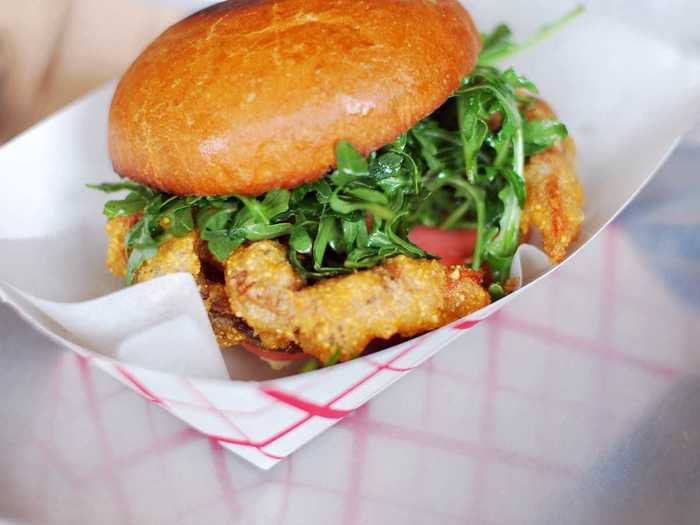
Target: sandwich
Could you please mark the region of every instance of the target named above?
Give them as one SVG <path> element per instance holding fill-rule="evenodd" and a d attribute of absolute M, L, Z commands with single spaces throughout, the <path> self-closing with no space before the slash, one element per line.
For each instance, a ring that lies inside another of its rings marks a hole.
<path fill-rule="evenodd" d="M 583 220 L 583 192 L 575 171 L 575 146 L 566 129 L 529 80 L 510 69 L 502 70 L 493 64 L 519 50 L 506 25 L 482 36 L 464 7 L 455 0 L 333 0 L 228 0 L 198 12 L 167 29 L 136 59 L 117 84 L 109 112 L 109 148 L 114 170 L 123 180 L 91 186 L 118 197 L 105 203 L 108 239 L 107 268 L 131 285 L 176 272 L 189 272 L 197 284 L 220 347 L 245 348 L 276 365 L 303 359 L 311 367 L 346 361 L 390 342 L 422 334 L 467 316 L 512 291 L 511 266 L 517 247 L 537 229 L 543 248 L 554 264 L 563 259 Z M 549 25 L 535 39 L 552 31 Z"/>

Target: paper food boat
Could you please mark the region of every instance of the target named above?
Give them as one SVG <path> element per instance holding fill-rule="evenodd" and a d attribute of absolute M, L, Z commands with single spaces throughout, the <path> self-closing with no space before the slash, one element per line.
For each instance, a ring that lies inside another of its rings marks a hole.
<path fill-rule="evenodd" d="M 195 285 L 190 275 L 174 275 L 126 289 L 105 271 L 103 261 L 106 242 L 101 214 L 104 196 L 84 188 L 87 182 L 114 180 L 106 148 L 107 112 L 113 86 L 106 87 L 59 113 L 0 149 L 0 172 L 5 179 L 0 200 L 0 298 L 10 304 L 35 327 L 235 453 L 262 468 L 268 468 L 354 410 L 511 300 L 513 295 L 459 322 L 383 351 L 317 372 L 272 379 L 260 362 L 243 352 L 228 352 L 226 362 L 217 347 Z M 587 196 L 586 219 L 575 249 L 590 241 L 644 185 L 682 136 L 700 117 L 700 64 L 682 56 L 675 48 L 604 18 L 587 14 L 552 40 L 518 58 L 513 65 L 535 81 L 569 127 L 579 147 L 579 170 Z M 536 9 L 537 20 L 517 20 L 522 14 L 513 1 L 469 6 L 482 27 L 488 27 L 507 16 L 517 29 L 530 32 L 536 24 L 560 14 L 555 6 Z M 532 284 L 550 270 L 537 249 L 523 248 L 519 260 L 524 285 L 518 293 L 532 293 Z"/>

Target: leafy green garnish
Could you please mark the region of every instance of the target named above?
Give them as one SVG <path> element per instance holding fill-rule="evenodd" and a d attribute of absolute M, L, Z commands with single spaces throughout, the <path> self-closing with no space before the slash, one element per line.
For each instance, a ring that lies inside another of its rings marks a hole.
<path fill-rule="evenodd" d="M 310 372 L 316 370 L 321 366 L 319 361 L 315 358 L 312 358 L 305 362 L 305 363 L 300 370 L 300 373 L 305 373 Z"/>
<path fill-rule="evenodd" d="M 128 194 L 124 199 L 107 201 L 104 208 L 104 214 L 109 218 L 139 214 L 139 218 L 130 229 L 125 239 L 125 248 L 128 255 L 127 275 L 126 280 L 128 285 L 132 283 L 137 269 L 147 260 L 154 257 L 160 244 L 174 237 L 181 237 L 193 231 L 195 227 L 193 215 L 193 210 L 202 199 L 198 197 L 180 197 L 157 193 L 143 186 L 132 183 L 106 183 L 89 187 L 109 193 L 127 190 Z"/>
<path fill-rule="evenodd" d="M 503 24 L 499 25 L 492 33 L 486 35 L 482 35 L 483 47 L 478 61 L 479 65 L 491 65 L 504 59 L 531 48 L 537 45 L 541 42 L 547 39 L 560 30 L 586 11 L 585 5 L 578 5 L 577 7 L 552 23 L 545 25 L 526 41 L 518 45 L 512 41 L 512 32 L 509 27 Z"/>
<path fill-rule="evenodd" d="M 478 232 L 471 266 L 478 271 L 486 261 L 497 287 L 492 287 L 493 298 L 503 295 L 501 284 L 508 280 L 513 257 L 518 246 L 520 217 L 526 198 L 524 167 L 527 158 L 551 146 L 568 135 L 566 127 L 555 120 L 527 121 L 522 114 L 538 91 L 534 84 L 511 69 L 502 71 L 490 65 L 530 47 L 559 30 L 586 10 L 580 6 L 556 22 L 545 26 L 524 44 L 513 43 L 511 30 L 505 25 L 498 26 L 491 34 L 483 35 L 483 49 L 476 68 L 462 83 L 450 103 L 409 131 L 409 151 L 414 153 L 422 163 L 424 183 L 430 197 L 420 204 L 414 222 L 446 229 L 473 228 Z"/>
<path fill-rule="evenodd" d="M 502 284 L 495 282 L 497 283 L 492 283 L 489 287 L 488 291 L 493 300 L 497 300 L 505 296 L 506 292 Z"/>
<path fill-rule="evenodd" d="M 525 152 L 526 156 L 531 156 L 548 148 L 555 142 L 568 135 L 568 131 L 565 125 L 559 122 L 550 120 L 540 120 L 538 121 L 526 121 L 523 126 Z"/>
<path fill-rule="evenodd" d="M 342 352 L 340 348 L 337 348 L 331 355 L 326 363 L 324 363 L 324 366 L 327 367 L 337 364 L 340 359 Z"/>
<path fill-rule="evenodd" d="M 98 190 L 107 193 L 114 193 L 124 191 L 130 191 L 125 199 L 108 201 L 104 207 L 104 214 L 109 218 L 120 216 L 129 216 L 140 211 L 145 208 L 149 201 L 156 196 L 156 192 L 146 187 L 133 182 L 121 182 L 117 183 L 88 184 L 89 188 Z"/>
<path fill-rule="evenodd" d="M 490 288 L 493 298 L 501 297 L 518 244 L 520 218 L 526 197 L 524 170 L 526 159 L 567 136 L 566 126 L 553 120 L 527 121 L 522 114 L 538 91 L 534 84 L 511 69 L 501 71 L 490 64 L 534 45 L 584 11 L 580 7 L 553 24 L 546 26 L 522 45 L 513 44 L 510 28 L 502 25 L 483 37 L 484 46 L 476 68 L 439 110 L 384 147 L 364 158 L 347 140 L 336 144 L 336 168 L 328 177 L 292 190 L 277 189 L 257 197 L 235 195 L 210 197 L 180 197 L 157 192 L 133 182 L 97 184 L 89 187 L 108 193 L 127 191 L 125 198 L 107 201 L 103 212 L 108 218 L 138 216 L 125 239 L 128 256 L 127 283 L 132 283 L 137 269 L 156 254 L 159 245 L 174 237 L 182 237 L 196 229 L 214 257 L 222 261 L 245 242 L 281 238 L 289 247 L 289 260 L 299 274 L 306 279 L 321 279 L 375 266 L 388 258 L 401 255 L 417 258 L 431 257 L 407 238 L 410 230 L 418 224 L 449 229 L 476 229 L 477 235 L 471 266 L 478 271 L 487 263 L 494 281 Z"/>
<path fill-rule="evenodd" d="M 196 227 L 213 255 L 222 262 L 244 242 L 289 237 L 290 260 L 298 272 L 305 278 L 315 279 L 337 275 L 374 266 L 386 258 L 402 254 L 414 257 L 429 257 L 426 253 L 407 240 L 410 216 L 420 195 L 421 186 L 414 163 L 402 153 L 400 141 L 364 158 L 347 142 L 341 140 L 337 146 L 337 169 L 328 178 L 291 190 L 274 190 L 259 197 L 237 196 L 213 197 L 177 197 L 155 192 L 133 183 L 103 184 L 91 187 L 107 192 L 128 190 L 125 199 L 106 202 L 104 212 L 107 217 L 128 216 L 138 213 L 140 217 L 127 236 L 126 247 L 129 254 L 127 282 L 131 283 L 139 266 L 155 255 L 158 246 L 169 238 L 185 236 Z"/>
<path fill-rule="evenodd" d="M 509 277 L 512 258 L 518 246 L 520 217 L 526 197 L 524 170 L 526 157 L 548 147 L 566 135 L 566 128 L 557 122 L 527 123 L 521 113 L 527 102 L 522 89 L 536 90 L 532 84 L 509 69 L 504 72 L 492 67 L 478 66 L 472 74 L 464 80 L 461 87 L 440 114 L 429 117 L 409 132 L 408 151 L 422 164 L 423 184 L 431 197 L 422 204 L 415 216 L 415 223 L 446 228 L 474 226 L 478 232 L 471 266 L 478 271 L 486 260 L 495 281 L 503 282 Z M 452 129 L 441 123 L 447 117 L 457 123 Z"/>

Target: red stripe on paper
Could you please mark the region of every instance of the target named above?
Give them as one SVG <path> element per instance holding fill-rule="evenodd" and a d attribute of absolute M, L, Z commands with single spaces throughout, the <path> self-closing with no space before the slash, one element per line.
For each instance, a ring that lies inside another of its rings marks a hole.
<path fill-rule="evenodd" d="M 132 374 L 127 368 L 120 366 L 115 366 L 116 370 L 137 390 L 143 395 L 151 401 L 157 404 L 163 404 L 163 401 L 154 393 L 149 389 Z"/>
<path fill-rule="evenodd" d="M 468 330 L 476 326 L 481 321 L 467 320 L 454 325 L 454 328 L 458 330 Z"/>
<path fill-rule="evenodd" d="M 328 406 L 322 406 L 305 400 L 295 396 L 270 387 L 261 387 L 262 392 L 271 397 L 288 405 L 302 410 L 312 415 L 329 419 L 339 419 L 344 417 L 349 414 L 352 410 L 340 410 L 331 408 Z"/>

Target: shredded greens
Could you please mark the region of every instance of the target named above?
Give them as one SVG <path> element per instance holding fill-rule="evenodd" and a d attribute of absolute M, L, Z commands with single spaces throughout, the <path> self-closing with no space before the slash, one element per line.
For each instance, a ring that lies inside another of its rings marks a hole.
<path fill-rule="evenodd" d="M 244 242 L 280 238 L 288 243 L 290 262 L 305 279 L 321 279 L 372 267 L 397 254 L 421 259 L 431 257 L 408 239 L 409 230 L 418 224 L 449 229 L 476 229 L 477 238 L 471 266 L 478 271 L 487 265 L 493 280 L 490 291 L 494 298 L 501 296 L 519 240 L 520 217 L 526 197 L 524 170 L 526 159 L 568 135 L 565 125 L 555 121 L 526 121 L 522 113 L 537 92 L 535 85 L 511 69 L 500 70 L 491 64 L 526 48 L 552 33 L 582 12 L 580 8 L 544 28 L 523 45 L 513 44 L 511 31 L 504 25 L 482 38 L 484 45 L 476 69 L 464 79 L 458 91 L 437 111 L 386 146 L 364 158 L 349 142 L 341 141 L 336 146 L 337 167 L 328 177 L 292 190 L 277 189 L 260 196 L 183 197 L 160 193 L 133 182 L 108 183 L 89 186 L 108 193 L 128 191 L 125 198 L 106 202 L 103 213 L 109 218 L 138 215 L 138 219 L 129 231 L 125 241 L 128 258 L 127 283 L 131 284 L 139 267 L 156 254 L 159 245 L 174 237 L 182 237 L 196 229 L 214 257 L 223 261 Z"/>

